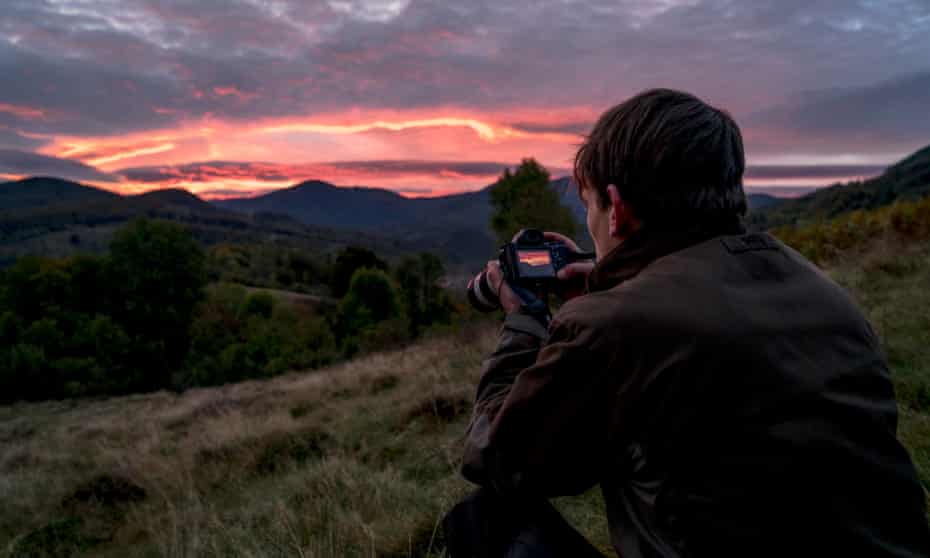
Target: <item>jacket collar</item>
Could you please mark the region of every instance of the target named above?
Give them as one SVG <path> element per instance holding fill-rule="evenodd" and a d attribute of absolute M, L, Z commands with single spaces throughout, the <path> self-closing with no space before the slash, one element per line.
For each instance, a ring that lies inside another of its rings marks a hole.
<path fill-rule="evenodd" d="M 644 226 L 634 232 L 597 262 L 587 279 L 586 291 L 590 293 L 609 289 L 633 277 L 652 262 L 671 253 L 681 250 L 714 237 L 726 234 L 741 234 L 746 231 L 741 223 L 735 223 L 724 227 L 708 228 L 697 227 L 685 230 L 670 232 L 661 232 L 653 231 Z"/>

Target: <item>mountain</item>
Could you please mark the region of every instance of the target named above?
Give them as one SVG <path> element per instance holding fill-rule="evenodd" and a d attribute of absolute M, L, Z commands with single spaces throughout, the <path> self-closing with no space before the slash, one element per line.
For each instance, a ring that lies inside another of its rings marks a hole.
<path fill-rule="evenodd" d="M 890 204 L 899 199 L 914 199 L 930 194 L 930 144 L 885 170 L 881 175 L 867 180 L 834 185 L 797 198 L 751 212 L 750 225 L 756 229 L 765 229 L 827 219 L 853 210 L 874 208 Z"/>
<path fill-rule="evenodd" d="M 268 211 L 288 214 L 307 224 L 385 232 L 418 243 L 431 243 L 437 246 L 452 263 L 478 262 L 493 256 L 495 245 L 494 235 L 489 228 L 491 212 L 489 186 L 478 191 L 432 198 L 406 198 L 388 190 L 374 188 L 340 187 L 315 180 L 252 198 L 238 198 L 214 202 L 220 207 L 245 212 Z M 557 192 L 562 203 L 571 209 L 581 228 L 577 236 L 579 241 L 585 244 L 589 243 L 585 229 L 586 211 L 578 196 L 574 183 L 568 176 L 551 181 L 549 186 Z M 749 194 L 750 204 L 755 207 L 776 204 L 780 199 L 767 195 Z"/>
<path fill-rule="evenodd" d="M 767 194 L 747 194 L 747 199 L 751 210 L 761 209 L 774 206 L 783 202 L 786 199 Z"/>
<path fill-rule="evenodd" d="M 392 191 L 374 188 L 350 187 L 338 187 L 322 181 L 313 180 L 253 198 L 238 198 L 215 202 L 218 207 L 245 212 L 265 211 L 286 213 L 305 223 L 327 226 L 337 226 L 345 228 L 377 228 L 388 224 L 405 223 L 416 218 L 415 211 L 409 200 Z"/>
<path fill-rule="evenodd" d="M 225 242 L 295 246 L 312 253 L 324 253 L 349 244 L 362 244 L 390 259 L 409 252 L 431 251 L 444 257 L 450 270 L 466 271 L 494 256 L 497 244 L 489 226 L 491 212 L 489 187 L 473 192 L 433 198 L 406 198 L 390 190 L 357 187 L 345 188 L 313 180 L 257 197 L 207 202 L 185 190 L 173 189 L 157 190 L 127 197 L 65 180 L 41 177 L 0 184 L 0 267 L 23 254 L 65 256 L 79 251 L 104 252 L 114 231 L 125 222 L 140 216 L 176 221 L 188 227 L 195 238 L 208 245 Z M 564 204 L 570 208 L 581 226 L 576 238 L 585 248 L 591 248 L 584 226 L 586 215 L 573 182 L 567 176 L 550 182 Z"/>
<path fill-rule="evenodd" d="M 105 251 L 115 231 L 126 222 L 139 217 L 168 220 L 182 224 L 189 229 L 193 237 L 205 244 L 234 243 L 298 248 L 308 254 L 323 254 L 351 244 L 358 244 L 369 247 L 388 259 L 419 250 L 436 250 L 433 244 L 416 244 L 378 232 L 350 231 L 302 223 L 287 215 L 265 211 L 259 211 L 248 215 L 215 206 L 185 190 L 175 189 L 158 190 L 131 196 L 122 196 L 73 182 L 51 178 L 35 178 L 0 184 L 0 268 L 22 255 L 65 256 L 78 252 L 99 253 Z"/>
<path fill-rule="evenodd" d="M 117 199 L 121 196 L 108 191 L 52 177 L 33 177 L 0 184 L 0 212 L 14 211 L 65 203 L 85 203 Z"/>

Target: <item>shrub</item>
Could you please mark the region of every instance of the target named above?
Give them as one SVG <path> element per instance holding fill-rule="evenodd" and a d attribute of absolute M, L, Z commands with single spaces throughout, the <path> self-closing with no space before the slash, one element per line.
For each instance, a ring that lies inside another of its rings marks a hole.
<path fill-rule="evenodd" d="M 395 286 L 388 275 L 384 271 L 363 268 L 358 270 L 353 274 L 349 290 L 339 305 L 339 324 L 340 332 L 346 336 L 353 336 L 365 329 L 385 320 L 398 317 L 401 313 L 401 308 Z"/>

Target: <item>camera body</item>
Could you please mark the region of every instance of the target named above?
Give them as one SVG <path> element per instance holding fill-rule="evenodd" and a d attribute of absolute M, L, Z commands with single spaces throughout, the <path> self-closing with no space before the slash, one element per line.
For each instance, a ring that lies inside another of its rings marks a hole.
<path fill-rule="evenodd" d="M 516 240 L 501 247 L 498 257 L 502 272 L 509 283 L 533 290 L 544 288 L 557 282 L 557 272 L 570 263 L 582 259 L 563 242 L 546 241 L 541 230 L 529 229 L 522 232 Z"/>
<path fill-rule="evenodd" d="M 556 241 L 547 241 L 542 231 L 535 229 L 526 229 L 513 241 L 501 247 L 497 255 L 504 278 L 510 285 L 534 292 L 547 293 L 558 283 L 557 272 L 572 262 L 593 259 L 595 254 L 575 252 L 564 243 Z M 488 282 L 486 273 L 482 272 L 476 276 L 468 293 L 469 302 L 477 309 L 483 311 L 492 311 L 500 306 L 497 294 Z"/>

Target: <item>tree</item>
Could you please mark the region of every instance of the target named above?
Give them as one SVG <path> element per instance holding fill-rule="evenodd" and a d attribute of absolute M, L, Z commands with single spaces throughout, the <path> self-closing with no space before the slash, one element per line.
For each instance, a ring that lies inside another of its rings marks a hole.
<path fill-rule="evenodd" d="M 351 279 L 356 271 L 363 268 L 376 269 L 384 271 L 388 269 L 387 263 L 382 260 L 372 251 L 358 246 L 348 246 L 339 253 L 333 266 L 332 275 L 330 286 L 334 297 L 343 298 L 349 289 Z"/>
<path fill-rule="evenodd" d="M 361 268 L 353 274 L 348 292 L 340 303 L 339 314 L 340 329 L 343 334 L 351 336 L 366 328 L 383 321 L 397 317 L 401 314 L 401 307 L 395 287 L 391 279 L 384 271 L 365 268 Z"/>
<path fill-rule="evenodd" d="M 521 229 L 531 228 L 559 232 L 573 238 L 578 229 L 578 225 L 570 209 L 562 205 L 557 192 L 549 186 L 550 176 L 547 170 L 531 157 L 523 160 L 514 173 L 507 168 L 490 190 L 492 209 L 491 226 L 497 237 L 498 243 L 503 244 L 511 241 L 512 237 Z"/>
<path fill-rule="evenodd" d="M 206 281 L 205 258 L 201 249 L 184 229 L 174 224 L 141 219 L 130 224 L 119 231 L 111 244 L 108 265 L 108 277 L 112 294 L 112 314 L 116 322 L 121 325 L 132 341 L 132 351 L 138 365 L 137 376 L 127 379 L 127 389 L 157 389 L 168 385 L 170 372 L 179 367 L 185 358 L 189 343 L 189 328 L 193 320 L 195 307 L 202 298 Z"/>
<path fill-rule="evenodd" d="M 422 327 L 435 323 L 448 323 L 452 310 L 452 304 L 445 290 L 438 284 L 445 272 L 442 262 L 437 256 L 424 252 L 415 257 L 411 256 L 406 257 L 396 269 L 395 276 L 399 285 L 406 312 L 410 319 L 410 332 L 412 336 L 418 335 Z"/>

